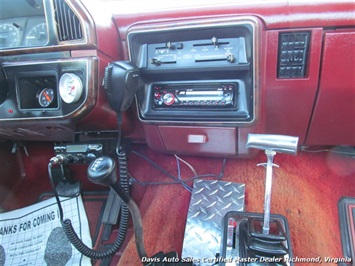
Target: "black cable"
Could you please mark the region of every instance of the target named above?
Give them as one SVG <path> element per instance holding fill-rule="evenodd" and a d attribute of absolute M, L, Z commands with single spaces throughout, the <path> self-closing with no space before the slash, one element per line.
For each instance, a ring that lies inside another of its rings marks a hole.
<path fill-rule="evenodd" d="M 57 202 L 59 211 L 60 218 L 63 230 L 68 239 L 79 252 L 88 257 L 96 260 L 105 258 L 113 256 L 121 247 L 124 239 L 119 235 L 113 245 L 109 249 L 97 251 L 87 247 L 77 235 L 73 227 L 70 219 L 63 219 L 63 209 L 60 201 L 59 196 L 56 190 L 52 175 L 52 163 L 50 162 L 48 166 L 48 170 L 50 182 L 52 187 L 54 191 L 55 198 Z"/>
<path fill-rule="evenodd" d="M 52 163 L 51 161 L 48 165 L 48 171 L 50 183 L 53 191 L 54 191 L 54 195 L 58 206 L 59 211 L 60 221 L 64 220 L 63 219 L 63 211 L 59 197 L 58 192 L 57 194 L 56 186 L 55 186 L 52 174 Z"/>
<path fill-rule="evenodd" d="M 169 173 L 164 169 L 154 162 L 145 156 L 133 150 L 132 149 L 132 153 L 133 153 L 142 158 L 151 164 L 160 171 L 176 182 L 176 184 L 182 184 L 184 187 L 184 181 L 180 180 L 176 177 L 173 175 Z"/>
<path fill-rule="evenodd" d="M 180 184 L 184 185 L 186 182 L 195 180 L 196 179 L 206 178 L 210 177 L 214 177 L 218 180 L 222 179 L 224 175 L 225 167 L 227 159 L 225 158 L 223 159 L 220 173 L 218 174 L 208 174 L 196 175 L 190 178 L 186 179 L 179 179 L 169 173 L 164 169 L 156 163 L 144 155 L 136 151 L 132 150 L 132 154 L 133 153 L 145 160 L 149 163 L 154 167 L 166 175 L 170 178 L 174 180 L 173 182 L 143 182 L 136 179 L 130 175 L 131 180 L 143 186 L 154 185 L 169 185 Z"/>
<path fill-rule="evenodd" d="M 52 171 L 52 162 L 50 162 L 48 166 L 48 170 L 50 182 L 56 199 L 59 211 L 60 218 L 63 230 L 69 240 L 78 251 L 88 257 L 96 260 L 105 258 L 113 256 L 121 247 L 125 239 L 127 232 L 128 227 L 129 211 L 127 206 L 123 201 L 121 211 L 121 216 L 118 235 L 113 245 L 109 249 L 97 251 L 90 248 L 85 245 L 77 235 L 71 223 L 70 219 L 63 220 L 63 209 L 53 180 Z M 119 133 L 116 151 L 117 152 L 119 168 L 120 176 L 120 185 L 125 193 L 129 194 L 128 170 L 127 165 L 127 161 L 126 154 L 123 149 L 120 149 L 121 137 L 121 133 Z M 121 131 L 121 127 L 119 127 L 119 131 Z M 120 119 L 118 116 L 118 122 Z M 119 126 L 122 124 L 120 122 Z"/>
<path fill-rule="evenodd" d="M 123 150 L 121 146 L 122 138 L 122 115 L 121 113 L 117 113 L 117 117 L 118 131 L 117 141 L 116 148 L 116 153 L 118 157 L 118 153 L 119 154 L 121 150 Z"/>
<path fill-rule="evenodd" d="M 179 160 L 177 156 L 176 159 L 177 165 L 178 175 L 178 179 L 186 190 L 188 190 L 191 194 L 193 189 L 182 180 L 181 177 L 180 161 Z"/>
<path fill-rule="evenodd" d="M 123 190 L 128 194 L 130 193 L 129 190 L 128 170 L 126 153 L 122 150 L 117 154 L 118 159 L 119 171 L 120 180 L 120 184 Z M 121 247 L 126 237 L 127 232 L 128 228 L 129 211 L 127 205 L 123 202 L 122 201 L 121 210 L 121 215 L 119 227 L 119 230 L 117 238 L 120 242 Z"/>
<path fill-rule="evenodd" d="M 305 152 L 312 153 L 330 152 L 333 153 L 345 155 L 350 155 L 351 157 L 355 157 L 355 150 L 352 147 L 352 149 L 354 152 L 349 152 L 335 149 L 338 147 L 332 148 L 326 148 L 313 150 L 309 149 L 310 148 L 306 146 L 302 146 L 301 148 L 300 146 L 300 150 Z M 351 149 L 350 146 L 349 149 Z"/>

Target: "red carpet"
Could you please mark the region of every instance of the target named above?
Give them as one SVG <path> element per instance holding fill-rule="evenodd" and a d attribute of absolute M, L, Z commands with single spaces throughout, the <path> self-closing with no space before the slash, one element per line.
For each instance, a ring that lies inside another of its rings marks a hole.
<path fill-rule="evenodd" d="M 303 257 L 341 257 L 342 253 L 338 217 L 338 200 L 342 197 L 355 197 L 355 159 L 331 153 L 309 153 L 301 152 L 296 156 L 277 154 L 274 161 L 281 166 L 274 170 L 273 191 L 270 211 L 287 216 L 289 223 L 294 256 Z M 143 216 L 144 234 L 147 252 L 150 256 L 159 251 L 167 252 L 171 250 L 176 250 L 181 254 L 184 231 L 190 198 L 190 193 L 180 185 L 156 186 L 143 187 L 134 183 L 132 190 L 133 197 L 139 205 Z M 15 155 L 10 154 L 11 146 L 0 146 L 1 151 L 0 162 L 2 167 L 0 175 L 0 197 L 1 207 L 7 210 L 18 208 L 34 203 L 40 194 L 50 190 L 47 174 L 47 163 L 52 154 L 52 144 L 40 144 L 42 149 L 38 149 L 38 144 L 29 144 L 27 147 L 30 157 L 24 156 L 24 160 L 27 177 L 21 179 Z M 250 160 L 242 159 L 228 159 L 223 180 L 246 184 L 246 211 L 255 212 L 262 212 L 263 205 L 264 183 L 265 172 L 263 167 L 256 167 L 256 163 L 265 162 L 265 155 L 261 152 L 258 157 Z M 132 176 L 141 181 L 172 181 L 135 154 L 130 154 L 129 159 L 129 169 Z M 221 168 L 222 158 L 210 158 L 181 156 L 191 164 L 198 174 L 219 173 Z M 177 175 L 176 161 L 174 156 L 157 154 L 144 146 L 135 146 L 136 150 L 147 155 L 151 159 L 172 174 Z M 141 265 L 136 252 L 133 237 L 128 242 L 127 248 L 122 251 L 122 257 L 117 265 Z M 87 190 L 104 189 L 87 183 L 85 167 L 75 167 L 72 172 L 73 177 L 80 179 Z M 182 178 L 188 178 L 192 176 L 192 172 L 188 167 L 181 163 L 181 172 Z M 88 205 L 87 212 L 89 217 L 97 214 L 97 209 L 92 209 Z"/>
<path fill-rule="evenodd" d="M 341 257 L 342 253 L 338 217 L 337 203 L 341 196 L 355 196 L 355 159 L 331 153 L 308 153 L 302 152 L 297 156 L 278 154 L 275 158 L 275 163 L 281 166 L 274 170 L 273 190 L 271 208 L 271 212 L 285 215 L 288 219 L 291 233 L 291 237 L 294 256 L 303 257 Z M 133 190 L 133 197 L 139 201 L 142 212 L 146 246 L 148 255 L 152 255 L 159 251 L 167 252 L 171 250 L 176 250 L 181 254 L 184 231 L 190 197 L 190 193 L 180 185 L 175 185 L 143 188 L 136 184 Z M 256 167 L 257 162 L 265 162 L 265 155 L 261 152 L 258 157 L 250 160 L 228 159 L 223 180 L 246 184 L 246 211 L 255 212 L 263 212 L 264 180 L 265 173 L 263 167 Z M 132 176 L 142 181 L 168 181 L 170 180 L 136 156 L 132 155 L 129 162 Z M 219 173 L 222 163 L 221 159 L 187 157 L 182 157 L 195 168 L 198 174 Z M 177 174 L 175 158 L 173 156 L 159 155 L 147 149 L 142 150 L 150 158 L 172 174 Z M 121 258 L 119 265 L 141 265 L 134 247 L 134 239 L 131 239 Z M 193 175 L 185 165 L 182 170 L 182 177 L 187 178 Z"/>

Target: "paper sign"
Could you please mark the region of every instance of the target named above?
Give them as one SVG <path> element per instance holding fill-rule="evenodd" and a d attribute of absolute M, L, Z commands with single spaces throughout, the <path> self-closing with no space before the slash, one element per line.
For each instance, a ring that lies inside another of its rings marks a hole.
<path fill-rule="evenodd" d="M 79 253 L 76 249 L 69 241 L 64 233 L 60 221 L 58 207 L 54 197 L 27 207 L 5 213 L 0 213 L 0 266 L 15 265 L 21 266 L 34 265 L 47 265 L 51 266 L 72 265 L 91 265 L 91 260 Z M 88 247 L 92 247 L 92 243 L 86 214 L 81 196 L 71 198 L 60 198 L 63 208 L 64 218 L 70 219 L 77 235 Z"/>

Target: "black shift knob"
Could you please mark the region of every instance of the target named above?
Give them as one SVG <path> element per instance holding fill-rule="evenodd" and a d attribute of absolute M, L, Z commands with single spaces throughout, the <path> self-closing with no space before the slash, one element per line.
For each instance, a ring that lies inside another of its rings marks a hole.
<path fill-rule="evenodd" d="M 88 169 L 87 174 L 88 174 L 88 178 L 91 182 L 105 186 L 113 186 L 116 182 L 117 180 L 116 167 L 115 161 L 111 158 L 107 156 L 102 156 L 91 162 Z"/>

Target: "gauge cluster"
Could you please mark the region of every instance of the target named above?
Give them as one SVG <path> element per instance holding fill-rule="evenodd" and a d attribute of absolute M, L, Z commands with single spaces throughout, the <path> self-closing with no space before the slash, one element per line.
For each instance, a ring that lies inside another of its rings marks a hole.
<path fill-rule="evenodd" d="M 25 47 L 35 47 L 45 46 L 48 42 L 48 31 L 46 23 L 44 17 L 40 16 L 39 17 L 35 17 L 21 18 L 15 18 L 0 20 L 0 50 L 5 49 Z"/>
<path fill-rule="evenodd" d="M 52 118 L 61 118 L 81 111 L 81 107 L 88 111 L 92 101 L 92 93 L 94 93 L 92 85 L 89 92 L 88 73 L 93 72 L 97 61 L 93 58 L 86 58 L 73 60 L 69 59 L 65 59 L 49 61 L 40 61 L 29 64 L 15 63 L 4 65 L 4 69 L 7 75 L 7 81 L 9 88 L 4 101 L 0 105 L 0 123 L 5 120 L 14 121 L 15 119 Z"/>

